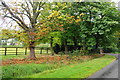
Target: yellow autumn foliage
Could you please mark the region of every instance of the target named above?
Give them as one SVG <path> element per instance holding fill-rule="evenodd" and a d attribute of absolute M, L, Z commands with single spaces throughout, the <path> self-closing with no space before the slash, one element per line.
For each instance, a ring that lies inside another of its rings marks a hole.
<path fill-rule="evenodd" d="M 81 21 L 81 19 L 76 19 L 75 22 L 77 22 Z"/>
<path fill-rule="evenodd" d="M 82 13 L 79 15 L 82 16 L 86 14 Z"/>
<path fill-rule="evenodd" d="M 58 16 L 59 14 L 59 12 L 57 11 L 53 11 L 52 14 L 49 15 L 48 18 L 55 17 L 53 16 Z"/>

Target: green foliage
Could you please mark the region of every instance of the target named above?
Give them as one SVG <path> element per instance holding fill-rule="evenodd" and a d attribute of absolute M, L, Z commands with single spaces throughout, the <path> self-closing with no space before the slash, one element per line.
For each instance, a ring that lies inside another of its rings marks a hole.
<path fill-rule="evenodd" d="M 14 30 L 2 29 L 1 30 L 0 37 L 1 35 L 0 39 L 2 40 L 3 39 L 8 39 L 16 37 L 15 36 L 15 31 Z"/>
<path fill-rule="evenodd" d="M 85 50 L 89 50 L 93 49 L 94 46 L 97 51 L 99 47 L 109 47 L 116 44 L 118 38 L 114 37 L 114 35 L 113 34 L 120 29 L 119 26 L 120 16 L 119 18 L 120 14 L 119 12 L 115 6 L 115 4 L 111 2 L 104 2 L 100 1 L 102 2 L 75 2 L 71 3 L 67 2 L 60 2 L 46 3 L 41 11 L 41 13 L 38 17 L 37 19 L 38 23 L 35 24 L 35 27 L 36 31 L 31 31 L 29 35 L 26 32 L 22 31 L 13 31 L 11 35 L 11 32 L 9 35 L 10 37 L 14 35 L 16 35 L 13 37 L 16 37 L 19 41 L 24 42 L 27 47 L 30 41 L 34 41 L 35 42 L 35 46 L 41 43 L 50 43 L 51 41 L 51 37 L 54 37 L 52 38 L 53 40 L 52 45 L 54 46 L 56 43 L 60 45 L 61 45 L 65 42 L 64 41 L 68 42 L 68 41 L 76 46 L 79 45 L 81 45 Z M 29 36 L 34 36 L 34 39 L 29 39 Z M 11 31 L 4 31 L 5 33 L 8 32 L 8 33 Z M 113 39 L 116 42 L 114 43 L 113 44 Z M 4 37 L 9 36 L 4 34 L 6 36 L 2 36 Z M 14 33 L 16 34 L 13 34 Z"/>
<path fill-rule="evenodd" d="M 48 35 L 51 37 L 52 35 L 53 39 L 53 45 L 54 47 L 56 43 L 60 45 L 61 45 L 61 38 L 62 36 L 60 31 L 55 31 L 57 32 L 52 32 Z M 49 38 L 49 37 L 48 36 L 48 38 Z"/>
<path fill-rule="evenodd" d="M 81 50 L 74 50 L 71 52 L 69 52 L 69 55 L 76 56 L 83 56 L 87 54 L 84 54 L 88 52 L 88 51 L 81 48 Z"/>
<path fill-rule="evenodd" d="M 80 3 L 73 3 L 72 5 L 74 6 L 72 12 L 76 13 L 81 13 L 85 14 L 82 16 L 80 16 L 82 20 L 82 22 L 80 22 L 80 31 L 82 32 L 78 32 L 80 37 L 81 37 L 82 40 L 83 38 L 84 45 L 91 46 L 87 48 L 89 49 L 93 46 L 97 46 L 95 47 L 98 48 L 98 46 L 104 47 L 105 45 L 109 46 L 111 45 L 111 41 L 109 44 L 109 41 L 111 36 L 109 35 L 112 35 L 118 27 L 117 27 L 119 19 L 115 16 L 119 16 L 119 12 L 115 7 L 113 3 L 107 2 L 98 2 L 94 3 L 90 2 L 84 2 Z M 113 12 L 112 13 L 114 14 L 111 14 L 111 10 L 115 11 Z M 78 17 L 79 14 L 77 14 Z M 78 28 L 76 31 L 77 32 Z M 113 36 L 112 38 L 114 38 Z"/>

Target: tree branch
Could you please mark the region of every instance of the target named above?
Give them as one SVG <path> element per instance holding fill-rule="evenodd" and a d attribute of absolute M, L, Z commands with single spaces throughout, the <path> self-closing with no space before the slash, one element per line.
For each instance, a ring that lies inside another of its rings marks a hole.
<path fill-rule="evenodd" d="M 33 26 L 31 27 L 34 27 L 34 24 L 38 21 L 36 21 L 40 13 L 40 11 L 39 11 L 45 3 L 42 4 L 42 2 L 38 2 L 40 3 L 36 3 L 38 4 L 34 10 L 33 13 L 33 19 L 32 17 L 33 21 L 30 23 L 33 23 Z"/>
<path fill-rule="evenodd" d="M 24 6 L 23 8 L 23 4 L 21 7 L 26 11 L 30 19 L 31 16 L 30 11 L 29 13 L 29 9 L 28 11 Z"/>
<path fill-rule="evenodd" d="M 19 23 L 19 21 L 18 21 L 12 17 L 8 16 L 4 16 L 7 17 L 13 20 L 20 26 L 25 30 L 26 30 L 24 26 Z"/>
<path fill-rule="evenodd" d="M 27 25 L 18 16 L 14 15 L 14 13 L 10 10 L 10 8 L 5 4 L 5 2 L 2 2 L 2 4 L 8 10 L 12 17 L 14 17 L 14 18 L 12 18 L 13 20 L 17 21 L 18 25 L 20 25 L 24 30 L 27 30 L 28 28 Z M 21 23 L 18 23 L 18 21 Z M 10 19 L 11 17 L 9 17 Z M 16 18 L 14 19 L 14 18 Z M 16 19 L 17 19 L 17 20 Z M 18 20 L 18 21 L 17 20 Z M 24 28 L 23 28 L 24 27 Z"/>

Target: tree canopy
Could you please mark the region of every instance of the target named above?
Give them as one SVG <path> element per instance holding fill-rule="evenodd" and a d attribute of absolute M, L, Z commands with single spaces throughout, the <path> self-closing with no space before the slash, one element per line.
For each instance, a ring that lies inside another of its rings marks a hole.
<path fill-rule="evenodd" d="M 97 54 L 100 47 L 107 47 L 112 45 L 114 43 L 110 42 L 115 39 L 114 34 L 120 30 L 119 25 L 120 18 L 120 14 L 116 7 L 114 3 L 110 2 L 62 2 L 55 2 L 49 3 L 41 2 L 37 2 L 26 0 L 25 2 L 10 4 L 14 7 L 10 7 L 6 2 L 2 1 L 1 0 L 2 5 L 2 9 L 4 13 L 1 14 L 6 18 L 9 18 L 16 22 L 21 29 L 16 31 L 14 29 L 10 34 L 9 32 L 11 31 L 7 30 L 3 30 L 3 34 L 4 36 L 9 33 L 7 36 L 19 38 L 18 39 L 28 45 L 30 49 L 30 54 L 29 58 L 35 58 L 35 52 L 34 50 L 35 46 L 41 42 L 49 42 L 51 45 L 51 50 L 53 49 L 53 45 L 58 44 L 62 46 L 63 44 L 65 49 L 65 53 L 68 53 L 68 43 L 70 43 L 77 49 L 78 46 L 81 46 L 83 49 L 88 51 L 94 49 Z"/>

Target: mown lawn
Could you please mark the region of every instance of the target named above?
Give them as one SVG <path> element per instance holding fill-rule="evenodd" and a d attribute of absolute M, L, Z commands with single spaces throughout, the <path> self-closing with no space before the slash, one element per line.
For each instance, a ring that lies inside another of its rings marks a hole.
<path fill-rule="evenodd" d="M 77 64 L 69 65 L 56 69 L 50 70 L 45 71 L 31 75 L 27 76 L 24 76 L 24 78 L 86 78 L 88 77 L 97 71 L 101 69 L 115 60 L 115 57 L 109 55 L 105 55 L 105 56 L 98 58 L 92 60 Z"/>
<path fill-rule="evenodd" d="M 8 55 L 6 56 L 2 55 L 0 56 L 0 60 L 4 60 L 17 59 L 23 59 L 29 56 L 29 54 L 25 55 Z M 50 55 L 51 54 L 36 54 L 37 59 L 38 57 Z M 55 53 L 55 55 L 56 55 L 56 54 Z"/>

